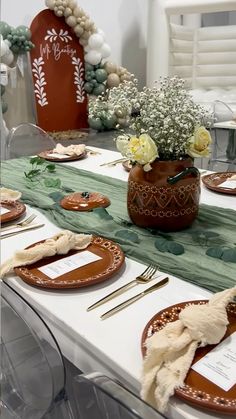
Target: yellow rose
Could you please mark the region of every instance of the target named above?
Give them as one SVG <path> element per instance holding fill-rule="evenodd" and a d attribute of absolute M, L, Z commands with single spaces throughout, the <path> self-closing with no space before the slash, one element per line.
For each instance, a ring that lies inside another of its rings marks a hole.
<path fill-rule="evenodd" d="M 155 143 L 152 139 L 148 134 L 143 134 L 138 137 L 138 138 L 134 136 L 130 138 L 130 140 L 128 144 L 129 155 L 132 156 L 130 159 L 137 162 L 142 165 L 144 165 L 144 170 L 147 171 L 151 170 L 151 168 L 150 163 L 151 163 L 158 157 L 158 153 L 157 148 Z"/>
<path fill-rule="evenodd" d="M 123 135 L 119 135 L 116 140 L 116 144 L 118 151 L 120 151 L 121 154 L 126 157 L 130 157 L 128 155 L 128 150 L 129 136 L 124 134 Z"/>
<path fill-rule="evenodd" d="M 194 135 L 190 138 L 189 145 L 189 147 L 187 151 L 190 156 L 193 157 L 208 157 L 209 155 L 209 146 L 212 142 L 211 136 L 210 134 L 205 127 L 201 126 L 195 129 Z"/>

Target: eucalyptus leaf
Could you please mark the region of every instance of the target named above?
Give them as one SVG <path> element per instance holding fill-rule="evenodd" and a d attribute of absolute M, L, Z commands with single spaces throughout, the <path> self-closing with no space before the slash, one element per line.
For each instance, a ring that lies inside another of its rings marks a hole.
<path fill-rule="evenodd" d="M 140 243 L 140 240 L 137 234 L 128 230 L 119 230 L 119 231 L 115 233 L 115 236 L 123 239 L 126 240 L 130 241 L 134 243 Z"/>
<path fill-rule="evenodd" d="M 55 171 L 56 167 L 55 164 L 51 164 L 53 163 L 49 164 L 46 166 L 46 170 L 51 173 Z"/>
<path fill-rule="evenodd" d="M 155 243 L 154 244 L 158 251 L 159 250 L 161 252 L 167 252 L 168 250 L 168 240 L 164 239 L 166 238 L 158 237 L 155 241 Z"/>
<path fill-rule="evenodd" d="M 53 201 L 57 203 L 61 201 L 64 197 L 64 194 L 60 192 L 53 192 L 48 195 Z"/>
<path fill-rule="evenodd" d="M 214 258 L 220 259 L 223 253 L 224 249 L 222 247 L 218 246 L 216 247 L 211 247 L 207 249 L 206 254 L 207 255 Z"/>
<path fill-rule="evenodd" d="M 61 189 L 66 192 L 69 193 L 73 193 L 74 191 L 72 188 L 68 187 L 62 186 Z"/>
<path fill-rule="evenodd" d="M 224 250 L 222 255 L 221 258 L 223 260 L 226 262 L 229 262 L 236 263 L 236 249 L 234 248 L 230 249 L 226 249 Z"/>
<path fill-rule="evenodd" d="M 44 185 L 49 188 L 60 188 L 61 184 L 61 180 L 59 178 L 55 179 L 45 178 L 44 181 Z"/>
<path fill-rule="evenodd" d="M 33 164 L 41 165 L 45 163 L 45 160 L 43 158 L 36 156 L 37 157 L 32 157 L 30 160 L 30 164 L 34 165 Z"/>
<path fill-rule="evenodd" d="M 107 211 L 106 209 L 101 207 L 102 208 L 96 208 L 93 210 L 93 214 L 94 213 L 99 216 L 102 220 L 112 220 L 113 218 Z"/>
<path fill-rule="evenodd" d="M 27 178 L 31 178 L 36 176 L 40 174 L 41 172 L 41 170 L 39 169 L 32 169 L 34 170 L 30 170 L 27 174 L 26 172 L 25 175 Z"/>
<path fill-rule="evenodd" d="M 176 255 L 180 255 L 184 253 L 185 251 L 184 246 L 182 244 L 174 242 L 175 241 L 168 241 L 167 243 L 168 247 L 168 251 L 173 254 Z"/>

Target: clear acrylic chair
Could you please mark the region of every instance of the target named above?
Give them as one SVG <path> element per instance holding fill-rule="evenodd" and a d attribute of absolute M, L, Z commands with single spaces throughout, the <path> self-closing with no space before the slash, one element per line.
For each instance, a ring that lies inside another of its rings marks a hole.
<path fill-rule="evenodd" d="M 9 133 L 6 142 L 6 159 L 16 158 L 19 157 L 33 155 L 37 155 L 39 152 L 53 149 L 56 145 L 56 144 L 52 137 L 45 131 L 43 129 L 32 123 L 24 123 L 12 128 Z"/>
<path fill-rule="evenodd" d="M 77 376 L 73 381 L 74 399 L 76 399 L 77 410 L 77 417 L 84 419 L 156 419 L 160 419 L 167 418 L 147 404 L 134 394 L 124 387 L 118 382 L 100 373 L 92 373 L 87 375 L 82 374 Z"/>
<path fill-rule="evenodd" d="M 1 321 L 2 325 L 1 334 L 1 412 L 2 419 L 39 419 L 43 418 L 52 419 L 54 410 L 57 409 L 57 419 L 74 419 L 65 391 L 65 371 L 62 356 L 59 348 L 57 342 L 44 322 L 34 309 L 6 283 L 2 282 L 1 287 Z"/>
<path fill-rule="evenodd" d="M 236 115 L 235 108 L 236 104 L 234 102 L 233 106 L 224 102 L 220 100 L 216 100 L 214 103 L 214 118 L 215 122 L 211 129 L 213 141 L 211 158 L 208 163 L 208 170 L 215 170 L 215 164 L 220 163 L 218 164 L 226 163 L 227 166 L 225 166 L 227 171 L 234 171 L 236 167 Z"/>

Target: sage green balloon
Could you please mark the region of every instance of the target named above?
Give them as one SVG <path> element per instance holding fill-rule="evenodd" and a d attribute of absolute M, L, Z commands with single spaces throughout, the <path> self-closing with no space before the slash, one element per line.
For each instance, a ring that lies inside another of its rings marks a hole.
<path fill-rule="evenodd" d="M 89 82 L 87 82 L 84 84 L 84 88 L 85 90 L 88 94 L 92 93 L 93 88 L 93 84 Z"/>
<path fill-rule="evenodd" d="M 101 84 L 98 84 L 95 88 L 94 86 L 93 94 L 97 96 L 102 95 L 100 94 L 105 93 L 106 87 L 105 89 L 105 85 L 100 83 Z"/>
<path fill-rule="evenodd" d="M 4 113 L 8 110 L 8 106 L 7 103 L 2 101 L 2 113 Z"/>
<path fill-rule="evenodd" d="M 93 118 L 89 117 L 88 119 L 89 125 L 92 129 L 100 131 L 104 129 L 103 125 L 100 119 L 98 118 Z"/>
<path fill-rule="evenodd" d="M 85 65 L 85 71 L 93 71 L 94 70 L 94 66 L 93 65 L 86 62 Z"/>
<path fill-rule="evenodd" d="M 107 72 L 103 69 L 97 69 L 95 73 L 96 79 L 98 82 L 102 83 L 107 80 Z"/>
<path fill-rule="evenodd" d="M 112 129 L 115 128 L 117 121 L 117 119 L 115 115 L 107 115 L 107 116 L 103 121 L 104 126 L 108 129 Z"/>
<path fill-rule="evenodd" d="M 31 34 L 32 36 L 30 29 L 27 27 L 23 25 L 19 26 L 16 29 L 16 30 L 19 34 L 24 36 L 26 40 L 30 40 L 31 38 Z"/>
<path fill-rule="evenodd" d="M 6 39 L 9 34 L 11 33 L 11 29 L 10 25 L 9 25 L 5 22 L 4 21 L 0 21 L 0 34 L 2 34 L 4 40 L 5 39 Z"/>

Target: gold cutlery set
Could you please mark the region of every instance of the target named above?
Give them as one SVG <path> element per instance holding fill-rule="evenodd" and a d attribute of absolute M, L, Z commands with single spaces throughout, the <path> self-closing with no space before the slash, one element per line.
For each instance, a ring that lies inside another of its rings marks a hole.
<path fill-rule="evenodd" d="M 154 276 L 158 269 L 158 267 L 154 265 L 149 265 L 142 274 L 138 276 L 133 280 L 112 292 L 110 293 L 87 308 L 87 311 L 90 311 L 111 300 L 115 297 L 121 294 L 134 286 L 139 284 L 143 284 L 147 283 L 152 280 Z M 127 307 L 144 296 L 164 286 L 169 282 L 169 278 L 165 276 L 165 278 L 138 294 L 121 303 L 114 307 L 110 310 L 104 313 L 100 317 L 102 320 L 108 318 L 114 314 L 118 312 L 124 308 Z"/>
<path fill-rule="evenodd" d="M 44 224 L 43 223 L 39 224 L 32 224 L 33 220 L 37 217 L 35 214 L 33 214 L 26 218 L 22 221 L 18 223 L 16 223 L 3 227 L 1 227 L 1 233 L 6 233 L 4 232 L 9 231 L 9 233 L 2 235 L 1 234 L 1 239 L 7 238 L 20 233 L 24 231 L 30 230 L 44 226 Z M 20 230 L 14 231 L 10 231 L 15 229 L 17 228 Z"/>

